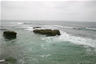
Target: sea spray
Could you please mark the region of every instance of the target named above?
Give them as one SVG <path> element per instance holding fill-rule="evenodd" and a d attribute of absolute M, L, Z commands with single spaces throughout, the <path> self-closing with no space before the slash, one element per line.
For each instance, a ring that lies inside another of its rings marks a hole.
<path fill-rule="evenodd" d="M 44 41 L 44 39 L 48 42 L 56 42 L 65 41 L 69 41 L 75 44 L 79 45 L 83 45 L 92 47 L 96 48 L 96 43 L 95 45 L 96 40 L 95 40 L 88 38 L 81 37 L 77 36 L 72 36 L 74 35 L 69 34 L 66 32 L 61 31 L 61 36 L 49 37 L 42 38 Z"/>

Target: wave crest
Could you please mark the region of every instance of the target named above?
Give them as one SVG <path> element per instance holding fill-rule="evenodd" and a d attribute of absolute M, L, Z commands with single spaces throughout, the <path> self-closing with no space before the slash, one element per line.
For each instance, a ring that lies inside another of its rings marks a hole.
<path fill-rule="evenodd" d="M 46 37 L 42 39 L 45 40 L 48 42 L 55 42 L 66 41 L 70 41 L 72 43 L 79 45 L 83 45 L 92 47 L 96 48 L 96 43 L 95 45 L 96 41 L 96 40 L 95 40 L 88 38 L 81 37 L 77 36 L 74 36 L 65 32 L 61 31 L 61 36 L 50 37 Z"/>

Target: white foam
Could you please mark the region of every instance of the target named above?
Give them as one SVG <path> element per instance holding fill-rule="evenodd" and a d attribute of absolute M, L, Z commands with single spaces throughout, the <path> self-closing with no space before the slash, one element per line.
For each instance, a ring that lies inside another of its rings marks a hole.
<path fill-rule="evenodd" d="M 16 22 L 15 24 L 15 22 L 10 25 L 13 27 L 20 27 L 18 28 L 26 27 L 26 24 L 25 26 L 23 22 L 17 22 L 19 23 Z"/>
<path fill-rule="evenodd" d="M 43 27 L 39 28 L 34 28 L 37 29 L 52 29 L 65 28 L 72 28 L 74 27 L 70 27 L 59 25 L 44 25 Z M 26 26 L 22 26 L 27 29 L 24 30 L 34 31 L 32 30 L 34 30 L 32 26 L 31 28 L 30 26 L 26 28 Z"/>
<path fill-rule="evenodd" d="M 79 37 L 75 36 L 74 36 L 65 32 L 61 31 L 59 32 L 61 32 L 61 36 L 49 37 L 43 38 L 44 41 L 44 39 L 48 42 L 54 42 L 65 41 L 69 41 L 75 44 L 79 45 L 83 45 L 87 46 L 94 47 L 96 48 L 96 40 L 95 40 L 88 38 L 81 37 L 77 36 Z"/>
<path fill-rule="evenodd" d="M 65 26 L 63 28 L 73 29 L 75 27 Z"/>
<path fill-rule="evenodd" d="M 72 29 L 76 27 L 67 26 L 57 25 L 44 25 L 45 28 L 53 29 L 64 28 Z"/>
<path fill-rule="evenodd" d="M 27 27 L 23 30 L 33 31 L 35 29 L 32 27 Z M 47 29 L 45 28 L 34 28 L 37 29 Z"/>
<path fill-rule="evenodd" d="M 23 30 L 33 31 L 34 30 L 33 27 L 28 27 Z"/>
<path fill-rule="evenodd" d="M 55 27 L 63 28 L 65 26 L 59 25 L 52 25 Z"/>
<path fill-rule="evenodd" d="M 96 32 L 96 28 L 90 28 L 86 27 L 86 29 L 93 30 L 95 30 Z"/>
<path fill-rule="evenodd" d="M 48 58 L 47 57 L 51 55 L 52 54 L 49 54 L 45 55 L 39 55 L 43 58 L 44 57 Z"/>
<path fill-rule="evenodd" d="M 54 25 L 44 25 L 44 28 L 49 29 L 57 29 L 59 28 Z"/>
<path fill-rule="evenodd" d="M 43 45 L 40 46 L 44 49 L 45 49 L 47 48 Z"/>
<path fill-rule="evenodd" d="M 20 25 L 24 23 L 22 22 L 18 22 L 19 25 L 20 23 Z"/>
<path fill-rule="evenodd" d="M 1 61 L 0 59 L 0 63 L 2 62 L 6 62 L 5 61 L 3 58 Z"/>
<path fill-rule="evenodd" d="M 83 28 L 84 31 L 84 29 L 87 30 L 85 29 L 90 30 L 96 31 L 96 28 L 90 28 L 86 27 L 74 27 L 68 26 L 56 25 L 44 25 L 45 28 L 54 29 L 62 28 L 71 29 L 80 29 L 81 28 L 82 29 Z"/>

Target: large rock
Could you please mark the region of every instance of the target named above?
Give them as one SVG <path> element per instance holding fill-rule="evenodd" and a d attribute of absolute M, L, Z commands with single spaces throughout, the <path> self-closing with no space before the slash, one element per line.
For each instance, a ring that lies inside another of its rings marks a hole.
<path fill-rule="evenodd" d="M 50 36 L 60 35 L 60 31 L 58 30 L 45 29 L 37 29 L 32 31 L 35 33 L 40 34 L 41 34 L 45 35 Z"/>
<path fill-rule="evenodd" d="M 6 39 L 12 39 L 16 38 L 16 35 L 17 33 L 13 31 L 5 31 L 4 30 L 3 35 Z"/>

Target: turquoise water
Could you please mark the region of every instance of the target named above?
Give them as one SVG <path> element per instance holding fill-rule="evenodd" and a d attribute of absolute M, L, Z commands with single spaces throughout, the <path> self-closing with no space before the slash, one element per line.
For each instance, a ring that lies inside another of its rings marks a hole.
<path fill-rule="evenodd" d="M 34 21 L 27 22 L 23 21 L 24 22 L 16 21 L 4 21 L 1 23 L 0 38 L 0 59 L 4 59 L 8 57 L 13 57 L 17 59 L 17 63 L 16 64 L 96 64 L 96 33 L 94 25 L 95 24 L 91 25 L 92 24 L 89 25 L 88 23 L 88 26 L 86 25 L 87 28 L 84 28 L 86 26 L 84 25 L 83 30 L 75 29 L 73 27 L 78 28 L 77 23 L 75 26 L 75 22 L 73 26 L 67 25 L 66 24 L 67 27 L 64 25 L 62 25 L 67 23 L 62 22 L 64 23 L 58 24 L 59 23 L 58 21 L 56 25 L 56 23 L 44 22 L 43 23 Z M 35 34 L 32 31 L 34 26 L 38 26 L 42 27 L 42 29 L 46 28 L 55 29 L 59 29 L 61 33 L 61 36 L 47 37 L 43 35 Z M 12 30 L 16 32 L 17 32 L 17 38 L 12 40 L 6 40 L 2 35 L 4 30 L 2 29 Z M 14 64 L 15 63 L 8 63 L 10 64 Z M 78 24 L 79 26 L 80 29 L 80 24 Z M 90 28 L 90 25 L 92 26 Z"/>

